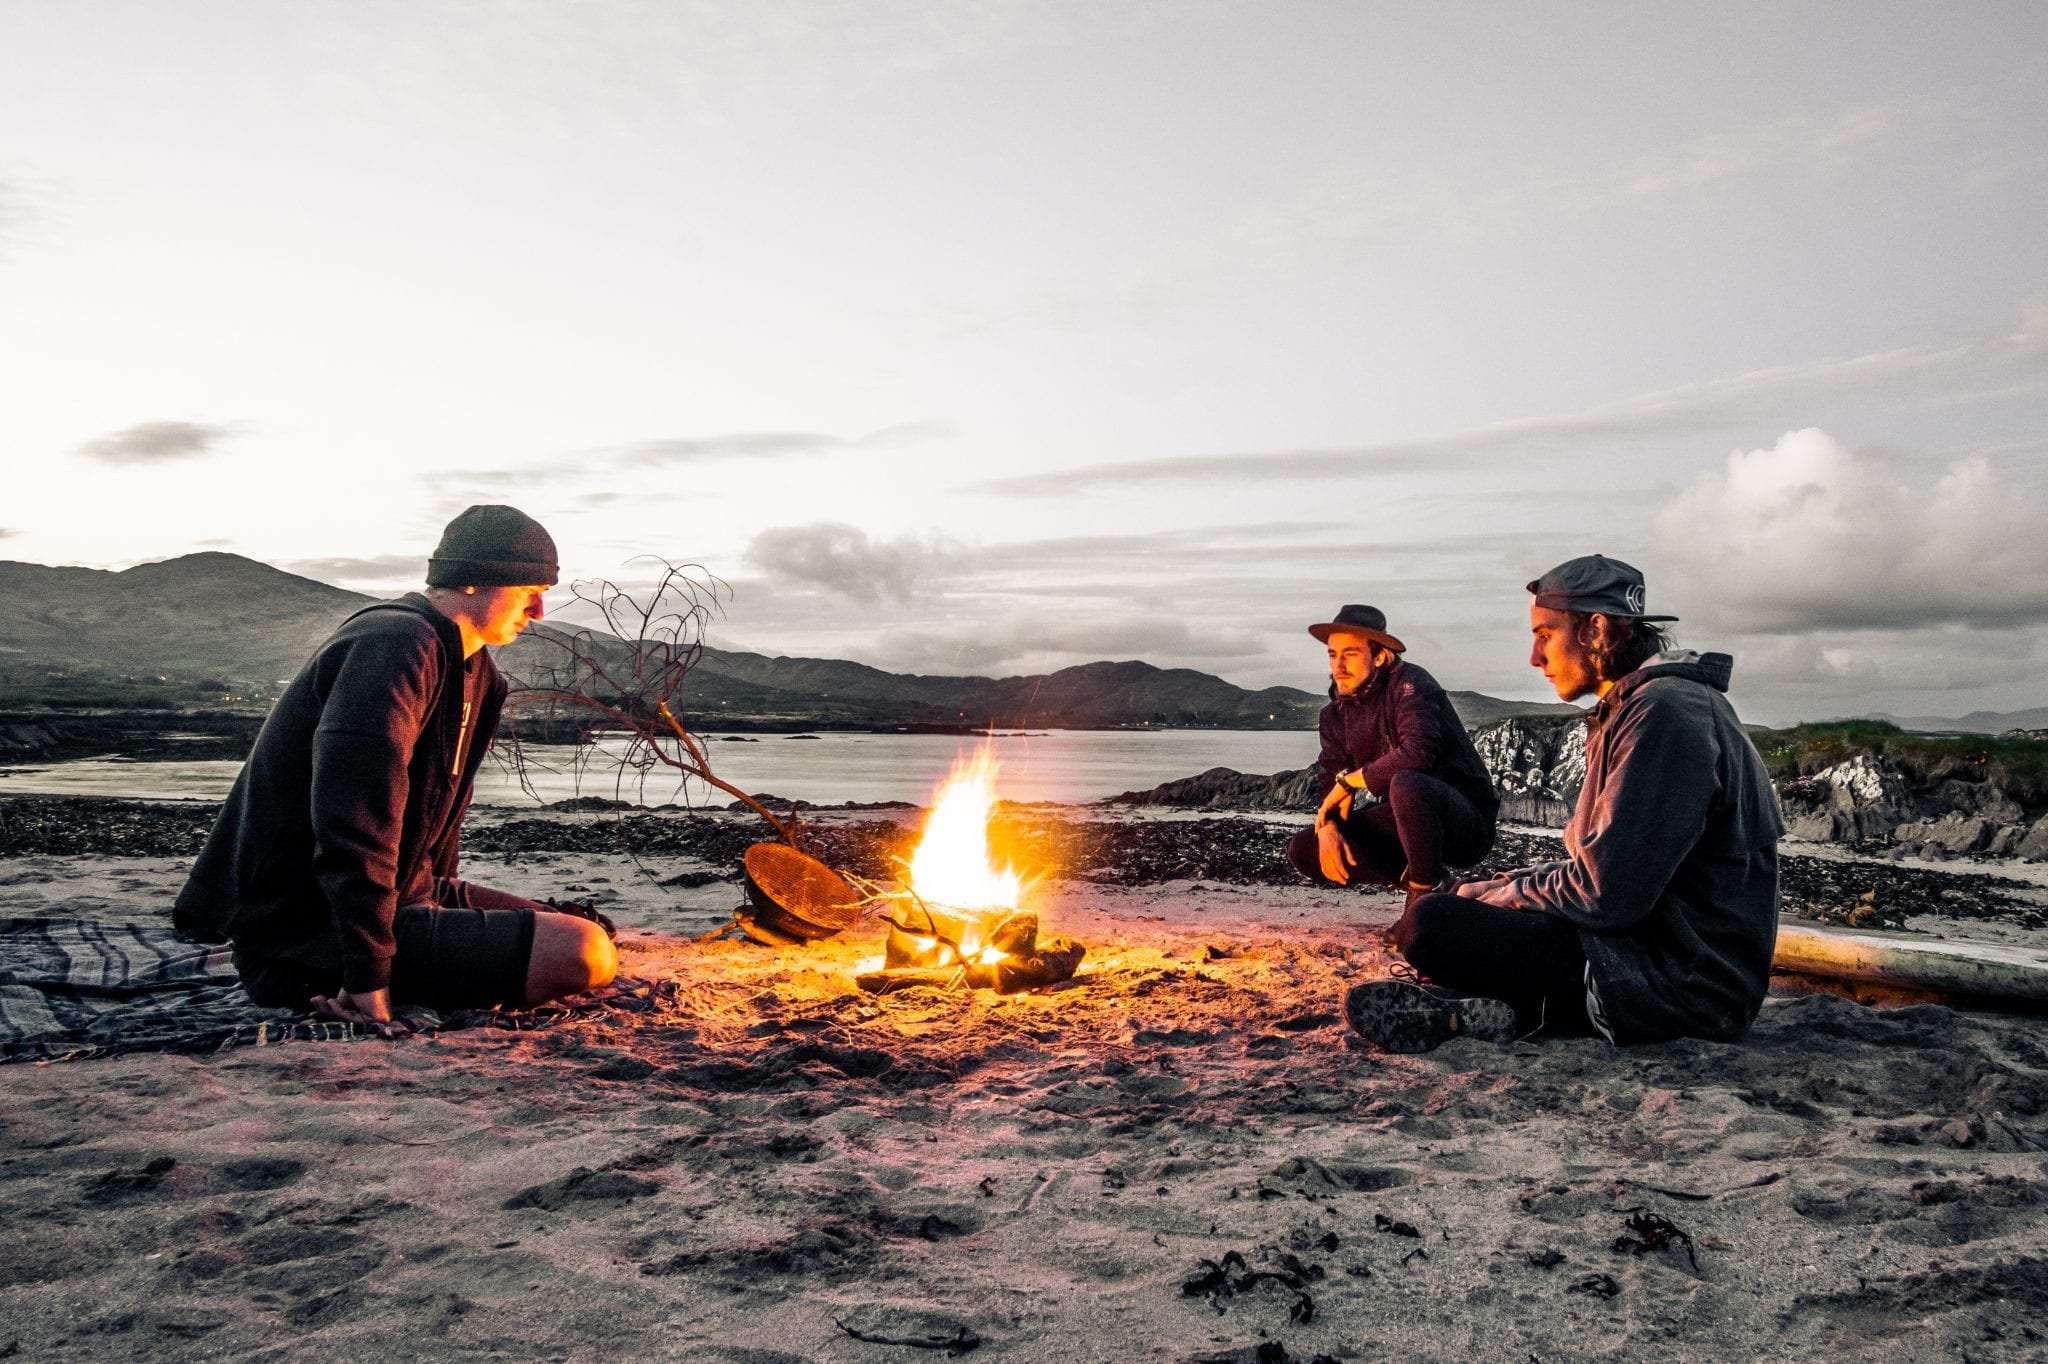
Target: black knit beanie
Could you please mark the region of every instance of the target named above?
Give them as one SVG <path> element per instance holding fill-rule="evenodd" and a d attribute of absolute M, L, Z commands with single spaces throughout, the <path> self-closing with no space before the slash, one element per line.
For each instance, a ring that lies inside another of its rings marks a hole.
<path fill-rule="evenodd" d="M 429 587 L 555 585 L 560 575 L 555 542 L 539 523 L 511 506 L 491 504 L 470 506 L 448 523 L 440 542 L 429 561 L 426 580 Z"/>

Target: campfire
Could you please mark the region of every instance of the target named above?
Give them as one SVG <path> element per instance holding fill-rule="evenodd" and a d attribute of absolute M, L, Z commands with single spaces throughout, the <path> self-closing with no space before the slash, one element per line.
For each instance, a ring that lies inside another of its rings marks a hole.
<path fill-rule="evenodd" d="M 1085 947 L 1066 938 L 1039 940 L 1037 915 L 1023 908 L 1025 879 L 1013 866 L 996 867 L 989 840 L 989 824 L 995 801 L 997 765 L 985 750 L 959 763 L 935 794 L 925 828 L 909 864 L 905 887 L 892 895 L 882 916 L 890 926 L 882 968 L 859 975 L 861 988 L 878 993 L 918 985 L 965 983 L 1010 994 L 1070 979 L 1085 953 Z"/>

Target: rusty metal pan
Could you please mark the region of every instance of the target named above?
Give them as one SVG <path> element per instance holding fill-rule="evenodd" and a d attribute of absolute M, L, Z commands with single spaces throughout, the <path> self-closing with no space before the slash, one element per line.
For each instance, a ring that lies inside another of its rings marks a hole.
<path fill-rule="evenodd" d="M 855 924 L 860 914 L 860 897 L 844 879 L 822 862 L 784 843 L 758 843 L 747 849 L 743 859 L 748 897 L 754 908 L 754 921 L 771 932 L 806 942 L 830 937 Z"/>

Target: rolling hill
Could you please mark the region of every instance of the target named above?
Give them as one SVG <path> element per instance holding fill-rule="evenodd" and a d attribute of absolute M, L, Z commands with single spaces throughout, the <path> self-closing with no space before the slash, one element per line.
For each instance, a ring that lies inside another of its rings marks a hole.
<path fill-rule="evenodd" d="M 372 599 L 231 554 L 201 553 L 113 572 L 0 561 L 0 705 L 150 704 L 262 706 L 343 618 Z M 1196 670 L 1160 668 L 1140 661 L 1094 662 L 1043 674 L 1002 678 L 897 674 L 849 661 L 706 649 L 686 682 L 684 711 L 699 727 L 1096 727 L 1143 726 L 1298 729 L 1313 727 L 1324 696 L 1284 686 L 1250 691 Z M 565 633 L 544 622 L 499 657 L 515 680 L 558 658 Z M 1558 713 L 1574 709 L 1459 692 L 1451 697 L 1469 726 L 1521 714 Z"/>

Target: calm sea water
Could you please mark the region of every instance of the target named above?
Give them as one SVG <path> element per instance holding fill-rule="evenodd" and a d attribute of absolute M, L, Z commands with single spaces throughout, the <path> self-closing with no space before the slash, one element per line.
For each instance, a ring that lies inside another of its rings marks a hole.
<path fill-rule="evenodd" d="M 1260 774 L 1301 768 L 1315 760 L 1318 739 L 1313 731 L 1162 730 L 1158 731 L 1057 731 L 997 735 L 988 741 L 1001 767 L 997 785 L 1004 800 L 1084 802 L 1154 786 L 1220 766 Z M 814 737 L 759 735 L 742 740 L 705 735 L 711 768 L 720 778 L 745 790 L 820 804 L 885 801 L 925 803 L 956 760 L 981 746 L 978 738 L 941 735 L 821 733 Z M 730 797 L 693 780 L 684 784 L 669 769 L 621 773 L 615 755 L 598 751 L 577 772 L 576 749 L 530 744 L 525 748 L 525 791 L 519 773 L 493 761 L 479 779 L 478 802 L 528 807 L 577 795 L 600 796 L 648 804 L 726 805 Z M 0 793 L 218 799 L 229 791 L 240 762 L 87 759 L 39 766 L 0 767 Z"/>

